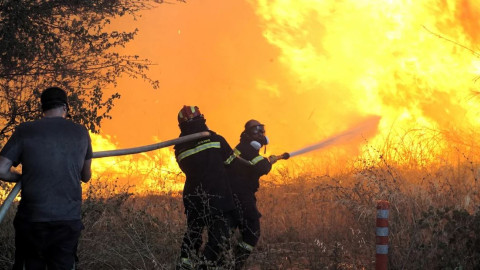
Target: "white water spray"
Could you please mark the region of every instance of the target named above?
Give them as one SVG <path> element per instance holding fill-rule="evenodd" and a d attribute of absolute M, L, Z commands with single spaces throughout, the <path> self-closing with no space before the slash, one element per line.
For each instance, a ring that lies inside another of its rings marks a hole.
<path fill-rule="evenodd" d="M 371 132 L 376 129 L 380 120 L 380 116 L 373 116 L 355 126 L 347 130 L 314 144 L 295 151 L 289 153 L 290 157 L 300 155 L 312 151 L 320 149 L 336 144 L 357 138 L 365 137 L 365 134 Z"/>

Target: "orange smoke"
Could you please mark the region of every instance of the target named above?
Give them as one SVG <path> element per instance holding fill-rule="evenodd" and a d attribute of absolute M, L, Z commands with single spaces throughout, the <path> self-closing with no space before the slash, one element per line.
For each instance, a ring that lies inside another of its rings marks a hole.
<path fill-rule="evenodd" d="M 160 81 L 160 90 L 154 90 L 148 85 L 138 80 L 124 77 L 113 91 L 118 91 L 122 96 L 113 111 L 113 119 L 104 123 L 102 133 L 112 135 L 120 148 L 137 146 L 177 137 L 179 133 L 175 115 L 183 105 L 198 105 L 207 119 L 207 125 L 225 137 L 234 148 L 245 122 L 253 118 L 265 123 L 270 143 L 265 154 L 277 154 L 294 150 L 332 136 L 355 125 L 368 115 L 381 115 L 377 135 L 351 147 L 337 148 L 306 155 L 310 157 L 335 157 L 342 160 L 354 157 L 367 142 L 382 151 L 387 138 L 391 146 L 400 143 L 416 144 L 431 130 L 465 134 L 479 127 L 479 102 L 475 79 L 480 73 L 480 60 L 467 48 L 476 48 L 480 40 L 479 28 L 480 2 L 471 0 L 365 1 L 306 0 L 290 1 L 271 0 L 229 1 L 204 0 L 173 4 L 165 4 L 147 12 L 137 21 L 121 20 L 112 25 L 120 29 L 139 29 L 139 37 L 124 50 L 150 59 L 157 64 L 151 67 L 149 75 Z M 429 150 L 433 151 L 431 158 L 448 146 L 442 140 L 449 139 L 442 135 Z M 398 151 L 388 154 L 395 159 L 406 155 Z"/>

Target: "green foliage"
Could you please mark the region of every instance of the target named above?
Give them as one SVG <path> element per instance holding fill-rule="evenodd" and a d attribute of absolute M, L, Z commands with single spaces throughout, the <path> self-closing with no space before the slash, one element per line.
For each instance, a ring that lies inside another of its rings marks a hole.
<path fill-rule="evenodd" d="M 103 96 L 102 90 L 108 85 L 115 85 L 118 77 L 123 75 L 146 80 L 154 87 L 158 87 L 158 82 L 149 78 L 146 73 L 151 62 L 136 55 L 123 55 L 115 51 L 116 48 L 123 47 L 134 38 L 138 31 L 137 29 L 130 32 L 112 30 L 110 24 L 112 19 L 128 15 L 135 17 L 141 10 L 152 8 L 154 4 L 163 2 L 156 0 L 129 1 L 125 0 L 76 1 L 58 0 L 12 1 L 4 0 L 0 2 L 0 127 L 0 141 L 10 134 L 14 127 L 19 123 L 39 117 L 39 93 L 48 86 L 59 86 L 68 91 L 71 97 L 71 113 L 73 120 L 87 126 L 92 132 L 98 132 L 102 120 L 110 117 L 109 113 L 115 100 L 119 98 L 118 94 Z"/>
<path fill-rule="evenodd" d="M 421 218 L 417 221 L 415 225 L 418 229 L 416 234 L 412 241 L 413 248 L 415 251 L 411 256 L 412 261 L 418 261 L 418 269 L 423 269 L 426 267 L 434 269 L 478 269 L 480 266 L 480 213 L 477 209 L 476 213 L 471 214 L 464 209 L 456 209 L 448 207 L 436 208 L 430 207 L 427 211 L 423 212 Z"/>

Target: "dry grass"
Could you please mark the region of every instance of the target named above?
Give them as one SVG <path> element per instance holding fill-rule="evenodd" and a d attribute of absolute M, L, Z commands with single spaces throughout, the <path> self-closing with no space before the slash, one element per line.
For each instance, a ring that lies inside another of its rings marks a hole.
<path fill-rule="evenodd" d="M 391 203 L 390 220 L 390 240 L 389 259 L 390 269 L 478 269 L 480 262 L 480 216 L 477 210 L 480 200 L 478 193 L 477 174 L 478 163 L 471 145 L 452 143 L 436 153 L 429 148 L 435 146 L 439 135 L 435 133 L 423 143 L 407 143 L 407 136 L 403 136 L 403 143 L 386 142 L 387 148 L 381 149 L 370 147 L 362 158 L 346 166 L 344 171 L 335 175 L 319 175 L 305 174 L 292 177 L 286 171 L 270 176 L 269 181 L 265 181 L 257 195 L 259 208 L 262 213 L 262 234 L 257 248 L 248 261 L 249 269 L 373 269 L 375 265 L 375 235 L 376 201 L 387 200 Z M 86 198 L 83 209 L 85 228 L 79 245 L 80 269 L 172 269 L 177 258 L 185 224 L 181 198 L 167 194 L 153 194 L 139 196 L 128 193 L 128 187 L 101 185 L 99 181 L 93 181 L 86 193 Z M 14 208 L 0 226 L 0 269 L 7 269 L 13 257 L 13 232 L 12 223 Z M 281 181 L 282 185 L 270 184 Z M 431 155 L 438 155 L 433 161 Z"/>

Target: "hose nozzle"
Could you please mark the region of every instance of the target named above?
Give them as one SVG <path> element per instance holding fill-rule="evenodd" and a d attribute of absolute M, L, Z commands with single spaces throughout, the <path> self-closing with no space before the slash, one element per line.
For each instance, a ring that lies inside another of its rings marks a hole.
<path fill-rule="evenodd" d="M 279 160 L 284 159 L 286 160 L 287 159 L 290 157 L 290 154 L 286 152 L 280 155 L 273 155 L 269 156 L 268 160 L 269 160 L 271 164 L 273 164 Z"/>

